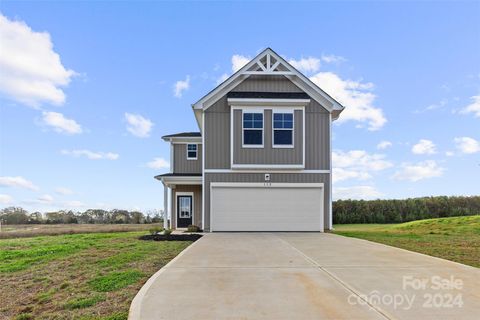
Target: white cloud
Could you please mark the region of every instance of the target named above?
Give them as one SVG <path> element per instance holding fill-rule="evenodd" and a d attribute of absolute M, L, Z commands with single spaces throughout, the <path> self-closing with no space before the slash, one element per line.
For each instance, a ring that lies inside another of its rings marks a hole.
<path fill-rule="evenodd" d="M 37 198 L 38 202 L 46 204 L 48 203 L 52 203 L 54 200 L 54 199 L 51 195 L 47 194 L 43 194 L 45 195 L 42 195 Z"/>
<path fill-rule="evenodd" d="M 76 121 L 72 119 L 65 118 L 63 114 L 56 112 L 50 112 L 44 111 L 42 113 L 43 119 L 43 123 L 53 128 L 53 130 L 59 133 L 72 134 L 78 134 L 82 133 L 82 129 L 80 125 Z"/>
<path fill-rule="evenodd" d="M 312 72 L 317 72 L 320 68 L 320 59 L 312 57 L 307 57 L 309 58 L 301 58 L 300 60 L 296 60 L 292 59 L 288 61 L 292 66 L 301 72 L 305 73 Z"/>
<path fill-rule="evenodd" d="M 381 141 L 378 145 L 377 143 L 377 149 L 381 150 L 386 149 L 392 146 L 392 142 L 384 140 L 385 141 Z"/>
<path fill-rule="evenodd" d="M 379 154 L 369 154 L 363 150 L 354 150 L 346 152 L 336 150 L 332 152 L 333 178 L 334 183 L 350 179 L 365 180 L 372 178 L 370 172 L 375 172 L 382 171 L 394 165 L 389 161 L 385 160 L 385 155 Z"/>
<path fill-rule="evenodd" d="M 341 181 L 350 179 L 365 180 L 372 178 L 372 177 L 369 173 L 360 171 L 349 170 L 341 168 L 333 168 L 333 183 L 339 182 Z"/>
<path fill-rule="evenodd" d="M 0 194 L 0 204 L 6 205 L 12 203 L 13 199 L 10 195 L 4 194 Z"/>
<path fill-rule="evenodd" d="M 368 124 L 368 130 L 374 131 L 380 129 L 387 121 L 383 113 L 382 109 L 373 106 L 376 95 L 369 91 L 375 86 L 371 83 L 365 83 L 358 81 L 344 80 L 334 73 L 330 72 L 320 72 L 310 78 L 313 82 L 346 107 L 339 118 L 338 122 L 355 121 Z"/>
<path fill-rule="evenodd" d="M 107 152 L 106 153 L 102 152 L 95 152 L 88 150 L 83 149 L 79 150 L 63 150 L 60 152 L 64 155 L 69 155 L 75 157 L 82 157 L 82 156 L 86 157 L 91 160 L 99 160 L 103 159 L 110 160 L 117 160 L 119 157 L 119 155 L 115 153 Z"/>
<path fill-rule="evenodd" d="M 479 117 L 480 119 L 480 95 L 475 96 L 471 97 L 472 103 L 461 110 L 460 113 L 464 114 L 473 113 L 475 117 Z"/>
<path fill-rule="evenodd" d="M 32 107 L 37 107 L 44 103 L 50 103 L 56 105 L 62 105 L 66 98 L 61 88 L 67 86 L 76 73 L 72 70 L 67 69 L 62 65 L 60 57 L 53 49 L 53 45 L 50 36 L 47 32 L 34 32 L 25 22 L 10 20 L 0 13 L 0 41 L 1 45 L 0 56 L 0 92 L 11 99 Z"/>
<path fill-rule="evenodd" d="M 346 61 L 346 60 L 344 57 L 331 54 L 332 55 L 323 55 L 321 56 L 321 60 L 326 63 L 338 63 Z"/>
<path fill-rule="evenodd" d="M 334 199 L 375 199 L 381 197 L 383 194 L 371 186 L 355 186 L 351 187 L 333 187 L 333 195 Z"/>
<path fill-rule="evenodd" d="M 393 175 L 393 178 L 397 180 L 406 180 L 414 182 L 425 179 L 442 176 L 445 169 L 439 166 L 436 161 L 432 160 L 427 160 L 414 164 L 406 163 L 402 164 L 402 168 Z"/>
<path fill-rule="evenodd" d="M 150 136 L 150 132 L 153 126 L 154 125 L 152 121 L 138 114 L 135 114 L 125 113 L 125 118 L 128 124 L 127 126 L 127 130 L 135 136 L 145 138 L 143 137 L 148 137 Z"/>
<path fill-rule="evenodd" d="M 436 152 L 436 145 L 430 140 L 424 139 L 420 139 L 418 143 L 414 145 L 413 144 L 412 150 L 411 148 L 412 153 L 420 155 L 423 154 L 435 154 Z"/>
<path fill-rule="evenodd" d="M 30 181 L 20 176 L 12 177 L 2 176 L 4 177 L 0 177 L 0 185 L 10 187 L 16 187 L 28 189 L 32 190 L 36 190 L 40 189 L 36 186 Z"/>
<path fill-rule="evenodd" d="M 449 157 L 454 156 L 454 152 L 450 151 L 446 151 L 445 154 L 445 155 Z"/>
<path fill-rule="evenodd" d="M 453 139 L 456 144 L 457 149 L 459 149 L 462 153 L 469 154 L 480 152 L 480 142 L 470 137 L 460 137 Z"/>
<path fill-rule="evenodd" d="M 174 96 L 178 98 L 181 98 L 183 94 L 183 92 L 189 89 L 190 87 L 190 77 L 191 76 L 187 75 L 185 80 L 181 80 L 177 81 L 174 85 Z"/>
<path fill-rule="evenodd" d="M 364 171 L 378 171 L 383 170 L 392 166 L 393 164 L 385 159 L 385 155 L 379 154 L 369 154 L 363 150 L 353 150 L 346 152 L 338 150 L 332 152 L 332 163 L 334 167 L 345 168 L 355 168 L 360 169 Z"/>
<path fill-rule="evenodd" d="M 73 191 L 71 189 L 63 187 L 59 187 L 55 189 L 55 192 L 62 195 L 72 195 L 73 193 Z"/>
<path fill-rule="evenodd" d="M 162 158 L 155 158 L 155 159 L 147 163 L 147 167 L 154 169 L 160 169 L 169 168 L 170 166 L 169 162 Z"/>
<path fill-rule="evenodd" d="M 250 62 L 251 58 L 249 57 L 236 54 L 234 55 L 233 55 L 231 59 L 232 67 L 232 72 L 235 73 L 249 62 Z"/>

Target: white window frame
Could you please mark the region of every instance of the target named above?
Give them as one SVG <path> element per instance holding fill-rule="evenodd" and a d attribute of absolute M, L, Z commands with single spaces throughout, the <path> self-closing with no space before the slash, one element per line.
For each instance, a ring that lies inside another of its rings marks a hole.
<path fill-rule="evenodd" d="M 271 120 L 272 128 L 271 136 L 272 144 L 272 148 L 294 148 L 295 140 L 295 110 L 286 110 L 272 109 L 272 116 Z M 292 129 L 283 128 L 279 128 L 275 129 L 274 126 L 274 117 L 275 113 L 284 114 L 292 114 Z M 275 130 L 291 130 L 292 132 L 292 144 L 288 145 L 275 144 L 274 133 Z"/>
<path fill-rule="evenodd" d="M 263 109 L 250 110 L 246 110 L 242 109 L 241 119 L 242 125 L 242 132 L 241 130 L 242 138 L 242 148 L 264 148 L 264 140 L 265 120 L 265 113 Z M 245 145 L 244 142 L 244 130 L 261 130 L 262 134 L 262 141 L 261 145 L 250 145 L 252 144 Z M 262 114 L 262 127 L 261 129 L 255 128 L 244 128 L 244 115 L 245 113 L 258 114 Z"/>
<path fill-rule="evenodd" d="M 197 160 L 198 158 L 198 144 L 194 143 L 187 143 L 186 146 L 186 154 L 187 160 Z M 195 157 L 189 157 L 189 156 L 188 152 L 189 154 L 188 146 L 190 145 L 195 145 L 196 147 L 195 153 Z"/>

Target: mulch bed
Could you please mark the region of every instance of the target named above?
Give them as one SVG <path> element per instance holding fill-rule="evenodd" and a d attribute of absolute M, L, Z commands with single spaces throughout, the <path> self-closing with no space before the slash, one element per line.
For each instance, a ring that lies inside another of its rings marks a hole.
<path fill-rule="evenodd" d="M 139 237 L 140 240 L 144 240 L 163 241 L 195 241 L 201 238 L 203 236 L 199 234 L 173 234 L 167 235 L 161 234 L 157 234 L 155 235 L 146 235 Z"/>

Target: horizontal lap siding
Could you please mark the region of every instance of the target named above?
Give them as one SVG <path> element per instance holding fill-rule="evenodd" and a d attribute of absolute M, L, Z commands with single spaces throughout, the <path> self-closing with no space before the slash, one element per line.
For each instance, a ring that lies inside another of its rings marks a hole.
<path fill-rule="evenodd" d="M 187 160 L 187 144 L 173 144 L 174 152 L 174 173 L 202 173 L 202 145 L 198 143 L 197 160 Z"/>
<path fill-rule="evenodd" d="M 234 164 L 294 164 L 301 165 L 303 158 L 303 113 L 299 110 L 295 111 L 294 122 L 294 148 L 272 148 L 272 110 L 265 110 L 264 115 L 264 148 L 242 148 L 242 110 L 235 110 L 234 115 Z"/>
<path fill-rule="evenodd" d="M 263 171 L 258 173 L 208 173 L 204 174 L 205 178 L 204 186 L 205 198 L 205 230 L 209 232 L 210 224 L 210 182 L 242 182 L 246 183 L 265 182 L 265 173 L 269 173 L 268 171 Z M 329 174 L 311 173 L 306 174 L 304 173 L 270 173 L 270 183 L 324 183 L 324 225 L 326 229 L 329 224 L 329 220 L 328 216 L 329 208 L 328 195 L 330 191 Z"/>

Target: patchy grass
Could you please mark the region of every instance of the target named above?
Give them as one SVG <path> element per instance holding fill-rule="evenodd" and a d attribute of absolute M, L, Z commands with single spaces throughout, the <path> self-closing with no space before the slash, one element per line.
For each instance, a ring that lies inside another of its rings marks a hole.
<path fill-rule="evenodd" d="M 341 235 L 360 238 L 434 256 L 469 265 L 477 267 L 480 267 L 480 215 L 475 216 L 455 217 L 422 220 L 399 224 L 382 225 L 378 224 L 357 224 L 335 225 L 334 232 Z"/>
<path fill-rule="evenodd" d="M 161 224 L 51 224 L 53 225 L 45 224 L 31 224 L 29 225 L 3 225 L 0 234 L 0 239 L 7 239 L 25 237 L 34 237 L 48 235 L 74 234 L 97 233 L 127 232 L 138 231 L 146 231 L 153 228 L 163 229 Z"/>
<path fill-rule="evenodd" d="M 138 279 L 142 278 L 142 273 L 136 270 L 128 270 L 121 272 L 112 272 L 104 276 L 100 276 L 95 278 L 88 282 L 92 289 L 101 292 L 107 292 L 117 290 L 125 287 L 129 285 L 138 281 Z"/>
<path fill-rule="evenodd" d="M 18 239 L 8 239 L 0 240 L 0 281 L 1 285 L 0 296 L 0 319 L 95 319 L 112 320 L 127 319 L 129 306 L 133 298 L 146 280 L 155 272 L 167 263 L 192 242 L 184 241 L 142 241 L 137 238 L 146 232 L 123 232 L 121 233 L 100 233 L 46 236 Z"/>
<path fill-rule="evenodd" d="M 76 298 L 68 301 L 64 306 L 67 309 L 80 309 L 87 308 L 93 306 L 97 303 L 106 299 L 105 296 L 99 295 L 94 296 L 81 298 Z"/>

